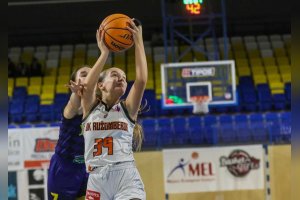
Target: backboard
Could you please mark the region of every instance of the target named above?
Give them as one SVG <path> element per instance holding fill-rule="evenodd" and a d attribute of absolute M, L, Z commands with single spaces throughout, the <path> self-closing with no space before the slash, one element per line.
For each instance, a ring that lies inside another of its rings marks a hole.
<path fill-rule="evenodd" d="M 169 108 L 188 107 L 192 106 L 191 97 L 194 96 L 209 96 L 210 101 L 209 106 L 236 105 L 237 103 L 236 85 L 235 74 L 235 64 L 233 60 L 226 61 L 219 61 L 197 62 L 187 62 L 173 63 L 161 64 L 162 92 L 162 108 Z"/>

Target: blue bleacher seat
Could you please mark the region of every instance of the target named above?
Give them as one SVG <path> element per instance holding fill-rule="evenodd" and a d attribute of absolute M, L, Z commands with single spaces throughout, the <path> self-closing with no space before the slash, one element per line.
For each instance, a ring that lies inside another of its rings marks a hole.
<path fill-rule="evenodd" d="M 24 112 L 25 116 L 25 120 L 29 122 L 34 122 L 38 121 L 39 104 L 39 102 L 33 102 L 35 101 L 29 102 L 27 101 L 25 105 L 25 110 Z"/>
<path fill-rule="evenodd" d="M 12 124 L 8 125 L 8 129 L 13 129 L 18 127 L 15 125 L 10 125 Z"/>
<path fill-rule="evenodd" d="M 264 143 L 269 141 L 268 138 L 268 129 L 266 127 L 264 123 L 258 122 L 253 122 L 252 124 L 251 122 L 251 127 L 253 139 L 256 142 L 262 142 Z"/>
<path fill-rule="evenodd" d="M 240 142 L 250 142 L 252 141 L 251 134 L 252 136 L 251 132 L 251 128 L 250 128 L 248 123 L 240 122 L 235 125 L 237 140 Z"/>
<path fill-rule="evenodd" d="M 40 97 L 37 95 L 28 95 L 26 99 L 26 102 L 29 103 L 40 103 Z"/>
<path fill-rule="evenodd" d="M 174 118 L 173 119 L 174 140 L 174 143 L 177 144 L 186 144 L 188 143 L 189 135 L 189 131 L 187 127 L 186 117 L 176 117 Z"/>
<path fill-rule="evenodd" d="M 156 120 L 152 118 L 148 118 L 150 119 L 143 119 L 141 122 L 142 128 L 143 126 L 144 134 L 144 139 L 143 146 L 149 147 L 150 146 L 155 146 L 157 143 L 158 138 L 157 135 L 158 135 L 157 133 L 156 124 Z"/>
<path fill-rule="evenodd" d="M 257 107 L 257 100 L 256 93 L 254 89 L 252 91 L 252 89 L 250 90 L 243 90 L 242 95 L 241 93 L 242 97 L 242 101 L 243 109 L 246 111 L 252 112 L 256 111 Z"/>
<path fill-rule="evenodd" d="M 272 109 L 272 97 L 270 89 L 268 85 L 269 84 L 259 84 L 257 87 L 257 92 L 259 105 L 258 106 L 260 111 L 268 111 Z"/>
<path fill-rule="evenodd" d="M 217 144 L 219 140 L 218 139 L 218 127 L 216 125 L 212 125 L 207 127 L 203 127 L 202 132 L 203 130 L 203 139 L 204 143 L 212 145 L 213 144 Z"/>
<path fill-rule="evenodd" d="M 223 124 L 216 128 L 216 129 L 219 134 L 219 135 L 222 139 L 222 142 L 227 143 L 235 142 L 236 140 L 236 132 L 234 126 L 231 124 Z"/>
<path fill-rule="evenodd" d="M 40 117 L 41 120 L 44 121 L 49 122 L 54 121 L 54 110 L 53 105 L 40 105 L 39 113 Z"/>
<path fill-rule="evenodd" d="M 38 128 L 47 127 L 48 127 L 48 124 L 35 124 L 34 127 Z"/>
<path fill-rule="evenodd" d="M 219 117 L 219 121 L 221 125 L 224 124 L 232 124 L 232 115 L 220 115 Z"/>
<path fill-rule="evenodd" d="M 20 123 L 19 128 L 32 128 L 32 125 L 30 124 L 21 124 Z"/>
<path fill-rule="evenodd" d="M 266 113 L 265 116 L 265 121 L 269 123 L 276 124 L 274 123 L 279 123 L 279 118 L 278 113 L 271 112 L 273 113 Z"/>
<path fill-rule="evenodd" d="M 274 108 L 276 110 L 284 110 L 286 107 L 286 103 L 285 94 L 274 94 L 272 97 Z"/>
<path fill-rule="evenodd" d="M 162 118 L 158 118 L 158 133 L 159 131 L 161 145 L 165 146 L 166 145 L 171 145 L 173 142 L 173 131 L 171 126 L 171 122 L 170 118 L 165 118 L 166 117 Z"/>
<path fill-rule="evenodd" d="M 263 115 L 260 113 L 253 113 L 249 115 L 249 117 L 251 124 L 254 123 L 263 123 L 264 121 Z"/>
<path fill-rule="evenodd" d="M 248 123 L 248 119 L 246 114 L 238 114 L 234 116 L 235 122 L 236 124 L 243 123 Z"/>
<path fill-rule="evenodd" d="M 23 115 L 24 109 L 24 105 L 21 103 L 12 102 L 10 106 L 10 111 L 9 109 L 10 116 L 12 121 L 16 123 L 20 123 L 23 122 Z"/>
<path fill-rule="evenodd" d="M 27 95 L 27 91 L 26 87 L 15 87 L 13 93 L 13 99 L 25 99 Z"/>
<path fill-rule="evenodd" d="M 207 127 L 208 127 L 217 123 L 217 117 L 214 115 L 206 115 L 204 118 L 204 126 Z"/>
<path fill-rule="evenodd" d="M 284 112 L 280 113 L 281 122 L 285 124 L 291 124 L 291 112 Z"/>
<path fill-rule="evenodd" d="M 199 127 L 199 129 L 202 125 L 201 118 L 198 116 L 193 115 L 189 117 L 188 118 L 188 122 L 189 128 Z"/>
<path fill-rule="evenodd" d="M 179 144 L 183 145 L 188 143 L 189 137 L 189 131 L 185 126 L 185 124 L 183 124 L 183 126 L 174 127 L 174 131 L 173 138 L 174 144 Z"/>
<path fill-rule="evenodd" d="M 205 143 L 204 142 L 204 131 L 203 131 L 201 126 L 198 125 L 196 126 L 191 127 L 187 130 L 189 130 L 190 143 L 194 145 L 199 144 Z"/>

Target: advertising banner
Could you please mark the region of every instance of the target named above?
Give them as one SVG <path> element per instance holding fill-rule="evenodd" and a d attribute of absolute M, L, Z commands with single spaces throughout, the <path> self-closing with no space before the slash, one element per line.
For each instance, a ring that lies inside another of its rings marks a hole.
<path fill-rule="evenodd" d="M 23 153 L 23 136 L 20 129 L 8 129 L 8 171 L 16 171 L 24 168 Z"/>
<path fill-rule="evenodd" d="M 163 150 L 164 171 L 165 193 L 178 193 L 199 192 L 218 191 L 245 190 L 264 189 L 264 153 L 262 145 L 252 145 L 250 146 L 215 147 L 205 148 L 173 149 Z"/>
<path fill-rule="evenodd" d="M 27 168 L 34 168 L 43 167 L 43 164 L 48 164 L 51 158 L 54 153 L 56 144 L 58 139 L 59 131 L 59 127 L 52 127 L 50 128 L 36 128 L 24 129 L 22 130 L 24 145 L 24 167 Z"/>

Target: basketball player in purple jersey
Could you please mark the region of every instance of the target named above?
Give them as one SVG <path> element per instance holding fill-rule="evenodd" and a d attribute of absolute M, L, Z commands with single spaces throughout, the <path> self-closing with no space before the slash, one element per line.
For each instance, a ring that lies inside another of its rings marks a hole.
<path fill-rule="evenodd" d="M 62 114 L 62 121 L 59 132 L 59 138 L 55 149 L 55 153 L 52 157 L 50 163 L 47 188 L 48 190 L 48 200 L 66 200 L 85 199 L 88 176 L 84 162 L 84 139 L 81 133 L 82 113 L 80 96 L 78 95 L 82 87 L 80 83 L 83 83 L 85 78 L 91 69 L 90 67 L 85 66 L 74 71 L 71 77 L 70 85 L 68 85 L 72 93 L 68 102 L 64 108 Z"/>

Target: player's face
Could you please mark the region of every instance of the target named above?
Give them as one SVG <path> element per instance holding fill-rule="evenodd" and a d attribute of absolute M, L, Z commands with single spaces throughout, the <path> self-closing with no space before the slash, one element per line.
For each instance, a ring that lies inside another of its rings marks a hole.
<path fill-rule="evenodd" d="M 107 91 L 117 94 L 121 96 L 125 93 L 127 86 L 126 75 L 121 69 L 117 68 L 110 68 L 107 73 L 105 79 L 104 77 L 103 85 Z"/>
<path fill-rule="evenodd" d="M 80 83 L 83 83 L 86 77 L 91 69 L 92 68 L 87 67 L 83 67 L 79 69 L 76 74 L 76 81 L 77 83 L 80 79 Z"/>

